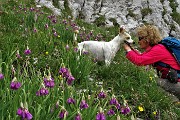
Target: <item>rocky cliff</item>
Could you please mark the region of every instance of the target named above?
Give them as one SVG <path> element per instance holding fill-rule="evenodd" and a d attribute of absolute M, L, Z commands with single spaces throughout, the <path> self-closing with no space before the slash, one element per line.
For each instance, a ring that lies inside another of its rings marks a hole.
<path fill-rule="evenodd" d="M 90 23 L 97 22 L 98 19 L 103 18 L 105 19 L 101 20 L 100 20 L 102 25 L 112 26 L 116 24 L 123 25 L 131 32 L 134 32 L 134 28 L 145 23 L 148 23 L 153 24 L 159 27 L 162 32 L 162 36 L 167 36 L 171 30 L 171 34 L 177 37 L 178 38 L 180 38 L 180 0 L 59 0 L 58 3 L 58 7 L 53 7 L 53 2 L 55 2 L 55 0 L 36 0 L 40 5 L 44 5 L 49 8 L 53 10 L 55 14 L 61 15 L 62 11 L 62 10 L 66 10 L 67 5 L 71 10 L 71 13 L 74 19 L 83 19 L 87 22 Z"/>

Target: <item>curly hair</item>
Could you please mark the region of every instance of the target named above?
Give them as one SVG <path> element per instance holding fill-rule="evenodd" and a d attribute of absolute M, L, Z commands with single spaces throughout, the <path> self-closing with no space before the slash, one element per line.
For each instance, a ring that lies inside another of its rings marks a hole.
<path fill-rule="evenodd" d="M 145 41 L 146 40 L 149 42 L 150 46 L 154 46 L 154 45 L 158 44 L 158 41 L 159 43 L 162 39 L 162 37 L 161 37 L 159 29 L 155 26 L 153 25 L 144 25 L 142 26 L 137 28 L 137 34 L 139 37 L 143 37 Z"/>

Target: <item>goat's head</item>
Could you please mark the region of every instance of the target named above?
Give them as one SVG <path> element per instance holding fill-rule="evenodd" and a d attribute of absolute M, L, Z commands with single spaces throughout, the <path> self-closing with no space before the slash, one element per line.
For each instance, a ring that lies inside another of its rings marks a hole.
<path fill-rule="evenodd" d="M 131 38 L 130 34 L 127 33 L 124 26 L 121 26 L 119 30 L 119 36 L 122 37 L 123 41 L 130 44 L 134 44 L 134 42 Z"/>

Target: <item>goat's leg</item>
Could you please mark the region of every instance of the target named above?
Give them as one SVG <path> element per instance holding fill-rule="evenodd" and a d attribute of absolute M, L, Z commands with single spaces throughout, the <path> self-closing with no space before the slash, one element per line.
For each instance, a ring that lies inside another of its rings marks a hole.
<path fill-rule="evenodd" d="M 105 60 L 106 67 L 107 66 L 109 66 L 111 62 L 109 60 Z"/>
<path fill-rule="evenodd" d="M 84 44 L 82 43 L 78 43 L 78 49 L 81 57 L 82 53 L 82 52 L 84 48 Z"/>
<path fill-rule="evenodd" d="M 111 60 L 111 55 L 109 54 L 105 54 L 105 62 L 106 66 L 109 66 L 111 62 L 112 58 Z"/>
<path fill-rule="evenodd" d="M 111 52 L 110 53 L 110 49 L 103 49 L 103 50 L 105 61 L 106 66 L 108 66 L 112 63 L 111 62 L 113 56 Z"/>

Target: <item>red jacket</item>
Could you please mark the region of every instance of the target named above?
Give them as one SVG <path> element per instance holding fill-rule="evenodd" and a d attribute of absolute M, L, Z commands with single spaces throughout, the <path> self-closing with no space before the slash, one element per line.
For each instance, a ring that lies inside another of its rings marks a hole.
<path fill-rule="evenodd" d="M 172 55 L 163 45 L 159 44 L 157 45 L 156 45 L 152 47 L 148 47 L 145 52 L 142 53 L 142 54 L 134 50 L 129 51 L 126 55 L 127 59 L 128 59 L 133 63 L 139 66 L 150 65 L 156 62 L 160 61 L 169 65 L 173 68 L 177 70 L 180 70 L 180 67 L 173 56 Z"/>

